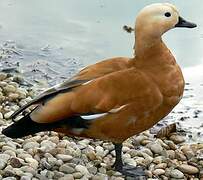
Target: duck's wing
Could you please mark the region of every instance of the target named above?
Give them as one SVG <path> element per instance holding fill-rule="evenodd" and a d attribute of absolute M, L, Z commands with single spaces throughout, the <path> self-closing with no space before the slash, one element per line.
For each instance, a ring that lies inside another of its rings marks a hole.
<path fill-rule="evenodd" d="M 32 120 L 38 123 L 51 123 L 63 120 L 67 120 L 67 121 L 73 117 L 79 117 L 85 115 L 99 115 L 105 113 L 117 113 L 114 110 L 129 104 L 134 103 L 133 108 L 137 109 L 141 112 L 148 112 L 160 105 L 162 102 L 162 96 L 160 92 L 158 87 L 153 82 L 150 78 L 143 73 L 138 71 L 133 68 L 123 70 L 108 74 L 99 78 L 93 80 L 75 88 L 68 92 L 59 93 L 54 97 L 50 99 L 42 105 L 39 105 L 30 115 Z"/>
<path fill-rule="evenodd" d="M 43 92 L 38 96 L 20 108 L 11 115 L 12 120 L 13 119 L 22 112 L 30 106 L 40 104 L 45 102 L 49 99 L 60 93 L 67 92 L 74 88 L 86 83 L 91 80 L 105 75 L 128 67 L 129 65 L 129 59 L 120 57 L 118 58 L 114 58 L 107 60 L 102 61 L 93 65 L 91 65 L 83 69 L 77 74 L 72 78 L 67 80 L 60 84 L 52 87 Z"/>

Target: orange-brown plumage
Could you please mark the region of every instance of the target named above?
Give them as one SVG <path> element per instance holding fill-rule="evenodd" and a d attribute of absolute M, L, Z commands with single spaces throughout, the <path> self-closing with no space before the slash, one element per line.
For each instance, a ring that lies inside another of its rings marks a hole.
<path fill-rule="evenodd" d="M 120 144 L 128 138 L 145 130 L 151 127 L 167 115 L 180 102 L 184 89 L 184 79 L 181 70 L 173 56 L 161 39 L 162 34 L 171 29 L 178 26 L 185 27 L 196 27 L 191 23 L 185 24 L 180 18 L 177 10 L 172 4 L 154 4 L 143 9 L 139 14 L 136 21 L 135 31 L 136 35 L 135 44 L 135 56 L 132 58 L 119 57 L 105 60 L 85 68 L 72 78 L 58 86 L 50 89 L 21 109 L 12 116 L 15 116 L 29 106 L 33 104 L 37 106 L 29 115 L 29 120 L 33 121 L 37 125 L 48 125 L 47 130 L 52 130 L 64 133 L 71 136 L 77 136 L 112 141 L 113 143 Z M 171 14 L 171 18 L 164 16 L 166 12 Z"/>

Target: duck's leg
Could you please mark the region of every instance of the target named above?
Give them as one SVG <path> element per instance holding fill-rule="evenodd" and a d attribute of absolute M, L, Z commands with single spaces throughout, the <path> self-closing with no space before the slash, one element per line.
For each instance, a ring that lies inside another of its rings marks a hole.
<path fill-rule="evenodd" d="M 113 165 L 113 166 L 117 172 L 118 171 L 121 172 L 123 168 L 122 153 L 122 144 L 114 144 L 116 156 L 116 159 Z"/>
<path fill-rule="evenodd" d="M 129 177 L 133 177 L 133 179 L 146 179 L 145 177 L 145 173 L 143 168 L 141 167 L 136 167 L 129 165 L 124 165 L 122 159 L 122 144 L 114 144 L 115 148 L 116 157 L 115 164 L 114 162 L 113 166 L 115 169 L 115 170 L 120 172 L 124 175 Z"/>

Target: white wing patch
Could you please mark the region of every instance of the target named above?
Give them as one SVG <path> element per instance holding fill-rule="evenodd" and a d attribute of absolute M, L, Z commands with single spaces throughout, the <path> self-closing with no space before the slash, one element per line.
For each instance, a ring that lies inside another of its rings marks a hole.
<path fill-rule="evenodd" d="M 79 116 L 82 118 L 86 120 L 90 120 L 100 118 L 108 114 L 109 113 L 102 113 L 100 114 L 89 115 Z"/>
<path fill-rule="evenodd" d="M 91 115 L 87 115 L 81 116 L 80 117 L 86 120 L 91 120 L 100 118 L 105 116 L 109 114 L 117 113 L 118 112 L 122 109 L 128 105 L 124 105 L 118 108 L 111 109 L 111 110 L 105 113 L 95 114 Z"/>

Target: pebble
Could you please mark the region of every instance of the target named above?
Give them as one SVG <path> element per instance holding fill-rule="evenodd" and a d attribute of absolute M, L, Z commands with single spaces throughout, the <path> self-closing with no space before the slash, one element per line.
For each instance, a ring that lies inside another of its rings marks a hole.
<path fill-rule="evenodd" d="M 155 176 L 159 176 L 165 174 L 165 170 L 161 169 L 157 169 L 153 171 L 153 173 Z"/>
<path fill-rule="evenodd" d="M 75 172 L 75 169 L 66 164 L 62 164 L 64 165 L 60 166 L 59 171 L 69 174 L 71 174 Z"/>
<path fill-rule="evenodd" d="M 20 180 L 31 180 L 32 178 L 28 176 L 21 176 Z"/>
<path fill-rule="evenodd" d="M 6 162 L 10 159 L 10 155 L 6 154 L 0 154 L 0 160 Z"/>
<path fill-rule="evenodd" d="M 6 113 L 5 112 L 4 117 L 5 119 L 9 119 L 10 117 L 14 112 L 15 111 L 10 111 Z"/>
<path fill-rule="evenodd" d="M 59 180 L 74 180 L 74 176 L 71 174 L 67 174 L 69 175 L 65 175 L 65 176 L 58 179 Z"/>
<path fill-rule="evenodd" d="M 185 138 L 183 136 L 177 135 L 171 135 L 170 137 L 170 141 L 171 139 L 175 144 L 179 144 L 185 142 Z"/>
<path fill-rule="evenodd" d="M 56 146 L 56 144 L 48 140 L 43 140 L 41 143 L 41 148 L 40 149 L 44 152 L 48 152 L 55 148 Z"/>
<path fill-rule="evenodd" d="M 35 142 L 28 142 L 23 145 L 23 149 L 26 150 L 34 148 L 38 148 L 39 147 L 39 143 Z"/>
<path fill-rule="evenodd" d="M 73 175 L 75 179 L 79 179 L 84 176 L 83 175 L 81 172 L 80 172 L 76 172 L 71 175 Z"/>
<path fill-rule="evenodd" d="M 6 79 L 7 78 L 7 74 L 5 73 L 0 73 L 0 81 L 2 81 Z"/>
<path fill-rule="evenodd" d="M 0 170 L 4 169 L 6 166 L 6 162 L 4 160 L 0 159 Z"/>
<path fill-rule="evenodd" d="M 155 169 L 166 169 L 167 167 L 167 163 L 159 163 L 161 164 L 157 164 L 155 167 Z"/>
<path fill-rule="evenodd" d="M 196 167 L 190 165 L 184 164 L 181 165 L 177 168 L 182 172 L 188 174 L 197 174 L 199 171 L 200 170 Z"/>
<path fill-rule="evenodd" d="M 172 170 L 171 169 L 170 176 L 170 177 L 178 179 L 180 179 L 184 178 L 184 174 L 180 171 L 176 169 Z"/>
<path fill-rule="evenodd" d="M 87 168 L 84 166 L 80 165 L 76 165 L 75 170 L 79 172 L 83 175 L 87 175 L 89 173 Z"/>
<path fill-rule="evenodd" d="M 22 165 L 19 159 L 14 157 L 15 158 L 11 158 L 9 162 L 10 162 L 10 165 L 14 168 L 20 168 Z"/>
<path fill-rule="evenodd" d="M 151 151 L 156 154 L 162 154 L 163 150 L 163 147 L 159 144 L 153 142 L 146 145 L 148 146 L 146 147 L 150 148 Z"/>
<path fill-rule="evenodd" d="M 25 161 L 29 163 L 29 164 L 32 168 L 37 169 L 39 164 L 38 161 L 32 158 L 27 157 L 26 159 L 25 157 Z"/>
<path fill-rule="evenodd" d="M 60 154 L 57 154 L 56 157 L 58 159 L 60 159 L 65 162 L 72 160 L 74 158 L 70 155 Z"/>
<path fill-rule="evenodd" d="M 104 155 L 104 151 L 103 147 L 99 146 L 96 146 L 95 151 L 96 149 L 96 155 L 100 156 L 101 157 L 105 156 Z"/>
<path fill-rule="evenodd" d="M 11 93 L 9 92 L 13 93 L 16 92 L 16 87 L 12 85 L 7 84 L 4 88 L 3 88 L 6 93 Z"/>

